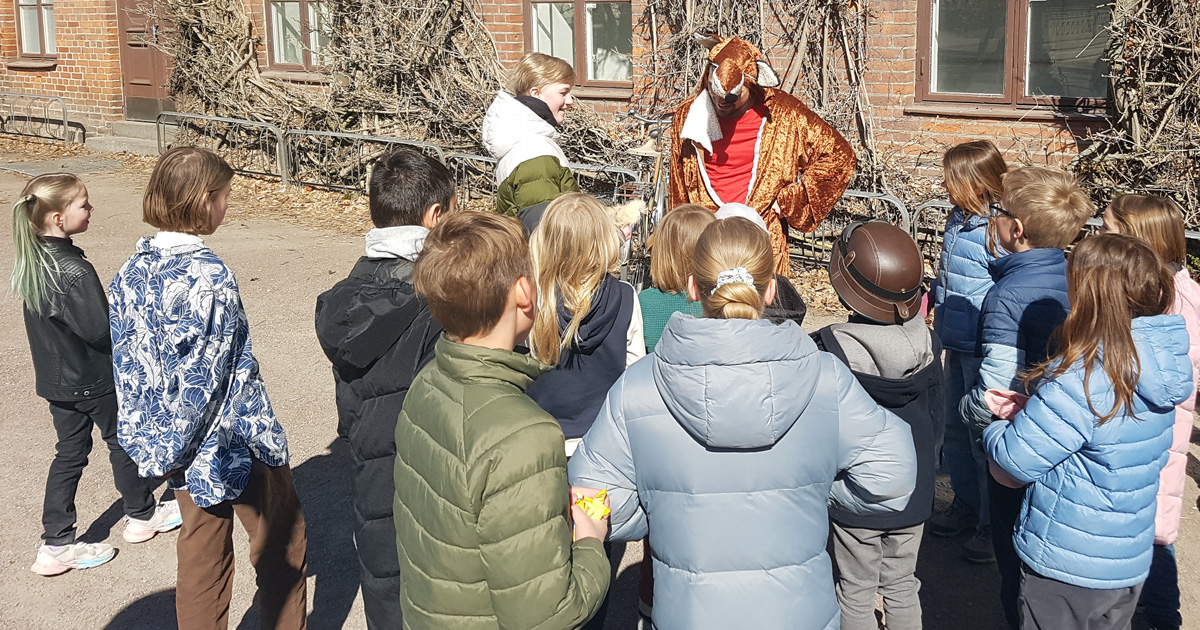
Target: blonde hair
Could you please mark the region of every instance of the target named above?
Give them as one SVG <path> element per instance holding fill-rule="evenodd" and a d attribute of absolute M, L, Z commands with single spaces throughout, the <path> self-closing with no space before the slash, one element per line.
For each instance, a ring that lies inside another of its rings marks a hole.
<path fill-rule="evenodd" d="M 697 241 L 704 229 L 716 220 L 712 212 L 703 207 L 690 205 L 677 208 L 668 213 L 648 239 L 650 250 L 650 271 L 655 287 L 664 292 L 675 294 L 687 293 L 687 280 L 692 271 L 692 263 Z"/>
<path fill-rule="evenodd" d="M 701 234 L 696 245 L 693 261 L 693 277 L 698 289 L 704 317 L 724 319 L 759 319 L 765 307 L 764 295 L 774 276 L 775 263 L 769 235 L 751 221 L 738 217 L 714 221 Z M 753 278 L 753 285 L 742 282 L 730 282 L 717 286 L 719 273 L 742 268 Z"/>
<path fill-rule="evenodd" d="M 1084 190 L 1073 176 L 1059 168 L 1030 166 L 1010 171 L 1003 177 L 1002 209 L 1024 223 L 1025 236 L 1032 248 L 1065 248 L 1077 238 L 1084 223 L 1095 214 L 1095 207 Z"/>
<path fill-rule="evenodd" d="M 13 209 L 12 233 L 14 244 L 14 264 L 10 279 L 12 291 L 22 298 L 29 311 L 41 315 L 51 292 L 59 290 L 55 274 L 50 272 L 57 270 L 57 262 L 45 249 L 45 243 L 38 237 L 45 228 L 46 219 L 50 214 L 64 211 L 84 184 L 76 175 L 65 173 L 53 173 L 35 177 L 27 183 Z"/>
<path fill-rule="evenodd" d="M 1002 179 L 1008 168 L 1001 154 L 992 142 L 985 140 L 977 140 L 956 145 L 950 148 L 943 157 L 943 174 L 945 183 L 951 202 L 963 209 L 969 215 L 982 216 L 987 214 L 989 204 L 999 199 L 1002 192 Z"/>
<path fill-rule="evenodd" d="M 457 341 L 491 331 L 503 316 L 511 288 L 519 278 L 531 276 L 529 249 L 522 226 L 513 218 L 495 214 L 464 210 L 444 215 L 425 240 L 423 249 L 413 271 L 414 289 L 427 300 L 431 315 L 442 325 L 450 339 Z"/>
<path fill-rule="evenodd" d="M 147 224 L 162 230 L 204 235 L 213 233 L 216 228 L 210 219 L 210 208 L 213 195 L 232 180 L 233 171 L 226 161 L 210 150 L 192 146 L 170 149 L 158 159 L 150 178 L 143 201 L 143 219 Z"/>
<path fill-rule="evenodd" d="M 1185 264 L 1187 247 L 1182 209 L 1176 202 L 1166 197 L 1154 195 L 1121 195 L 1112 200 L 1108 208 L 1109 216 L 1120 226 L 1120 233 L 1136 237 L 1147 243 L 1166 263 L 1181 266 Z"/>
<path fill-rule="evenodd" d="M 591 309 L 593 298 L 605 277 L 618 271 L 621 238 L 611 215 L 599 201 L 585 193 L 571 193 L 557 198 L 549 204 L 541 221 L 533 233 L 530 242 L 531 256 L 536 276 L 539 308 L 529 340 L 531 350 L 535 357 L 549 365 L 557 365 L 561 357 L 561 351 L 570 347 L 574 342 L 583 319 Z M 565 330 L 559 330 L 558 309 L 560 303 L 572 316 Z"/>
<path fill-rule="evenodd" d="M 576 77 L 575 71 L 567 61 L 538 52 L 531 52 L 525 54 L 515 66 L 509 72 L 506 84 L 507 90 L 514 95 L 520 95 L 527 94 L 532 88 L 540 88 L 550 84 L 557 83 L 574 84 Z"/>

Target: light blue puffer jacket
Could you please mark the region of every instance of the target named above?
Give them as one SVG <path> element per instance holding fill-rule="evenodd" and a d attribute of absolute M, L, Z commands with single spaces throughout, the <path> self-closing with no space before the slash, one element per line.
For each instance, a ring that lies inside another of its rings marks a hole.
<path fill-rule="evenodd" d="M 1109 379 L 1101 368 L 1093 371 L 1086 391 L 1082 366 L 1076 366 L 1057 379 L 1041 385 L 1024 410 L 1011 422 L 1003 421 L 992 423 L 983 434 L 985 449 L 998 465 L 1019 481 L 1030 485 L 1014 535 L 1016 550 L 1027 565 L 1039 575 L 1086 588 L 1111 589 L 1134 586 L 1147 578 L 1151 562 L 1159 472 L 1166 462 L 1172 439 L 1175 406 L 1193 394 L 1189 342 L 1183 318 L 1175 314 L 1134 319 L 1133 333 L 1142 373 L 1134 394 L 1134 418 L 1121 413 L 1099 427 L 1087 401 L 1103 413 L 1112 408 L 1114 399 Z"/>
<path fill-rule="evenodd" d="M 651 522 L 655 584 L 653 622 L 659 630 L 753 628 L 757 630 L 837 629 L 841 621 L 827 552 L 829 500 L 856 512 L 903 510 L 915 484 L 915 455 L 908 425 L 876 404 L 839 360 L 819 350 L 795 322 L 699 319 L 677 312 L 668 322 L 654 353 L 637 362 L 615 383 L 600 414 L 568 465 L 572 484 L 608 489 L 612 508 L 611 539 L 629 541 L 645 537 Z"/>
<path fill-rule="evenodd" d="M 938 271 L 931 288 L 935 315 L 934 327 L 944 348 L 951 351 L 975 353 L 978 331 L 981 302 L 993 284 L 988 263 L 995 258 L 986 248 L 987 217 L 975 216 L 968 217 L 962 209 L 955 206 L 947 219 Z"/>

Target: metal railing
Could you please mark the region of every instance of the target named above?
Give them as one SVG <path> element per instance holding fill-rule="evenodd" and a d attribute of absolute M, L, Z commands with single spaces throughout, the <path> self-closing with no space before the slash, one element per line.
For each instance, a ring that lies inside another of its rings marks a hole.
<path fill-rule="evenodd" d="M 612 202 L 618 201 L 623 186 L 637 181 L 639 177 L 637 173 L 632 170 L 620 167 L 581 163 L 569 163 L 565 166 L 572 171 L 582 190 L 599 198 Z"/>
<path fill-rule="evenodd" d="M 71 132 L 67 107 L 63 98 L 44 95 L 16 93 L 0 93 L 0 133 L 7 134 L 61 140 L 65 147 L 71 144 Z"/>
<path fill-rule="evenodd" d="M 446 157 L 446 164 L 453 174 L 459 206 L 479 210 L 489 211 L 495 208 L 495 193 L 494 172 L 497 160 L 492 157 L 472 154 L 456 153 Z"/>
<path fill-rule="evenodd" d="M 851 190 L 847 190 L 828 217 L 812 232 L 789 234 L 790 259 L 803 265 L 820 266 L 828 264 L 834 245 L 846 226 L 853 222 L 880 219 L 894 224 L 911 233 L 912 222 L 908 209 L 900 199 L 888 194 Z"/>
<path fill-rule="evenodd" d="M 177 112 L 163 112 L 156 119 L 157 144 L 160 155 L 172 146 L 194 145 L 210 149 L 222 156 L 238 173 L 279 178 L 284 185 L 289 184 L 288 153 L 283 131 L 270 123 L 229 118 Z"/>
<path fill-rule="evenodd" d="M 426 142 L 342 132 L 290 129 L 283 133 L 287 148 L 289 180 L 296 184 L 339 190 L 367 193 L 370 173 L 376 160 L 392 148 L 403 146 L 413 148 L 443 163 L 447 161 L 444 151 L 436 145 Z"/>

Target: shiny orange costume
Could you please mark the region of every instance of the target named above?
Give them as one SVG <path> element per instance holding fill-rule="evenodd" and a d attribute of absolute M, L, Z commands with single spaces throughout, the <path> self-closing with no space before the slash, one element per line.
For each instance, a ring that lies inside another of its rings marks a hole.
<path fill-rule="evenodd" d="M 763 103 L 767 111 L 759 133 L 757 156 L 746 204 L 756 209 L 768 226 L 775 255 L 777 272 L 791 278 L 785 225 L 780 222 L 780 216 L 798 231 L 812 231 L 830 213 L 853 177 L 857 161 L 853 149 L 841 134 L 792 95 L 774 88 L 781 82 L 758 49 L 741 38 L 710 38 L 710 66 L 702 79 L 698 93 L 683 103 L 675 113 L 672 126 L 672 150 L 670 158 L 670 206 L 692 203 L 718 210 L 703 162 L 705 150 L 711 153 L 713 142 L 722 138 L 711 95 L 737 95 L 742 90 L 750 90 L 752 103 Z"/>

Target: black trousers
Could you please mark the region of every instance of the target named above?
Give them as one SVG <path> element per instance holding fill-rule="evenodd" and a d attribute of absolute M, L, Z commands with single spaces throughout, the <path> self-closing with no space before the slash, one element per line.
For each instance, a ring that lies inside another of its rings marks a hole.
<path fill-rule="evenodd" d="M 78 484 L 92 448 L 92 425 L 99 428 L 108 449 L 116 487 L 123 499 L 125 514 L 132 518 L 145 520 L 151 517 L 156 506 L 153 491 L 159 480 L 139 478 L 136 465 L 120 446 L 117 437 L 117 402 L 115 392 L 93 399 L 70 402 L 49 401 L 49 406 L 57 436 L 56 453 L 47 477 L 43 508 L 43 542 L 48 545 L 62 545 L 75 543 L 76 517 L 75 498 Z"/>
<path fill-rule="evenodd" d="M 1016 522 L 1019 517 L 1026 492 L 1025 488 L 1012 488 L 999 484 L 989 474 L 987 478 L 987 487 L 993 548 L 1001 580 L 1000 598 L 1004 614 L 1010 627 L 1015 630 L 1019 627 L 1018 600 L 1020 592 L 1022 562 L 1015 550 L 1013 539 Z"/>
<path fill-rule="evenodd" d="M 1022 630 L 1126 630 L 1130 628 L 1132 617 L 1135 611 L 1142 585 L 1115 589 L 1091 589 L 1072 585 L 1039 575 L 1027 566 L 1021 567 L 1020 621 Z"/>

